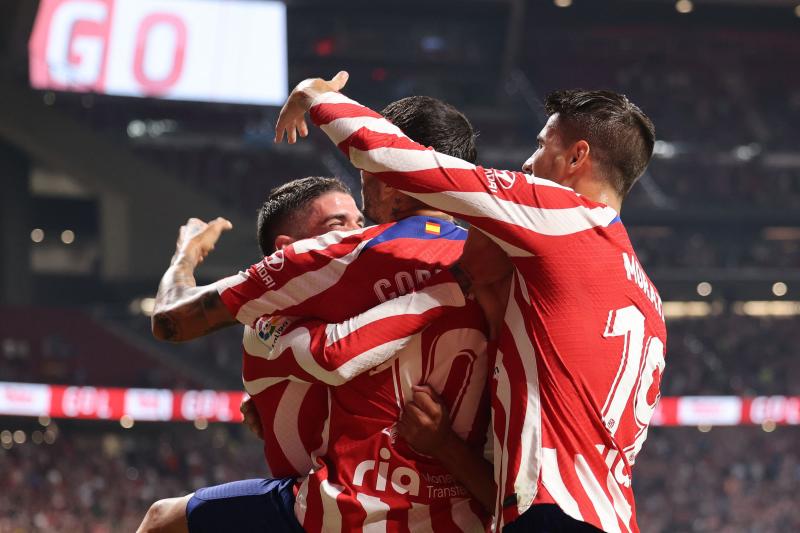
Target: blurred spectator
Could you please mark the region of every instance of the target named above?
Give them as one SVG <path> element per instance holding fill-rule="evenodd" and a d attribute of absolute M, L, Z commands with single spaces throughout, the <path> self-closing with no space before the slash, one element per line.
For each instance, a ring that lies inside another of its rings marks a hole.
<path fill-rule="evenodd" d="M 709 433 L 701 433 L 695 428 L 652 428 L 634 469 L 633 480 L 637 497 L 637 518 L 642 532 L 776 533 L 800 530 L 800 507 L 797 503 L 796 489 L 800 483 L 800 452 L 796 444 L 800 439 L 800 428 L 782 426 L 767 434 L 759 427 L 736 427 L 714 428 Z"/>
<path fill-rule="evenodd" d="M 134 531 L 150 504 L 159 499 L 187 494 L 200 487 L 246 478 L 267 476 L 260 443 L 242 428 L 233 425 L 213 424 L 202 432 L 187 424 L 138 424 L 128 431 L 104 422 L 67 421 L 35 429 L 27 419 L 0 418 L 0 429 L 26 427 L 24 444 L 4 444 L 0 450 L 0 485 L 3 489 L 0 499 L 0 531 L 119 532 Z M 50 435 L 49 439 L 52 445 L 43 440 L 44 430 Z"/>
<path fill-rule="evenodd" d="M 800 359 L 797 355 L 797 332 L 800 325 L 797 318 L 785 318 L 763 319 L 741 316 L 726 315 L 700 320 L 668 320 L 667 365 L 661 385 L 663 395 L 800 395 Z"/>

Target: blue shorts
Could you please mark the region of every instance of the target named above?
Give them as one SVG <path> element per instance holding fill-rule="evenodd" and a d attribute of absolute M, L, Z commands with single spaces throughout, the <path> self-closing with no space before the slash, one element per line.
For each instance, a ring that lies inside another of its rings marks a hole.
<path fill-rule="evenodd" d="M 267 532 L 284 533 L 303 533 L 302 529 L 294 514 L 294 477 L 281 479 L 251 479 L 198 489 L 188 503 L 186 513 L 189 531 L 193 533 L 204 533 L 233 531 L 245 533 Z"/>
<path fill-rule="evenodd" d="M 557 506 L 553 504 L 537 504 L 530 507 L 514 521 L 503 528 L 503 533 L 604 533 L 590 524 L 573 519 Z"/>

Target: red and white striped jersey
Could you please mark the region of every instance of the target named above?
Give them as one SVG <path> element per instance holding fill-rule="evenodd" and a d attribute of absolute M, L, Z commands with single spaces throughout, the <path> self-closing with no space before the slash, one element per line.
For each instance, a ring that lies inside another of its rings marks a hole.
<path fill-rule="evenodd" d="M 246 388 L 256 401 L 263 424 L 275 428 L 276 420 L 324 422 L 319 445 L 314 446 L 313 432 L 272 430 L 268 436 L 281 450 L 302 444 L 298 457 L 313 451 L 314 471 L 297 484 L 296 514 L 306 531 L 350 530 L 374 526 L 393 531 L 482 531 L 489 518 L 439 464 L 410 450 L 402 441 L 396 441 L 394 426 L 413 385 L 426 382 L 438 390 L 450 409 L 456 431 L 478 450 L 482 449 L 488 423 L 487 359 L 483 316 L 475 302 L 465 302 L 459 287 L 446 270 L 434 276 L 435 272 L 451 265 L 460 255 L 466 232 L 449 222 L 429 217 L 411 217 L 396 223 L 299 242 L 251 267 L 248 272 L 219 283 L 221 297 L 233 315 L 252 327 L 245 333 L 244 379 Z M 305 402 L 287 416 L 268 401 L 284 402 L 285 390 L 308 383 L 312 392 L 325 383 L 328 402 Z M 278 463 L 297 467 L 282 450 Z M 277 314 L 310 317 L 314 319 L 282 319 Z M 261 410 L 259 397 L 266 392 L 266 399 Z M 410 291 L 430 284 L 418 293 Z"/>
<path fill-rule="evenodd" d="M 461 290 L 448 273 L 444 271 L 433 276 L 424 289 L 386 302 L 341 323 L 329 324 L 319 320 L 274 315 L 260 318 L 253 327 L 246 325 L 243 337 L 243 384 L 256 405 L 262 425 L 265 457 L 273 477 L 303 477 L 313 469 L 312 454 L 320 450 L 328 406 L 327 385 L 341 385 L 361 373 L 385 362 L 410 342 L 413 337 L 433 321 L 465 304 Z"/>
<path fill-rule="evenodd" d="M 638 531 L 631 482 L 631 468 L 647 434 L 647 427 L 660 394 L 659 387 L 664 365 L 666 334 L 660 297 L 639 263 L 618 215 L 611 207 L 590 200 L 556 183 L 518 172 L 486 169 L 417 145 L 378 114 L 337 93 L 326 93 L 315 100 L 310 116 L 357 167 L 428 204 L 467 221 L 494 240 L 508 253 L 515 268 L 505 320 L 494 359 L 492 398 L 495 479 L 499 488 L 495 518 L 499 525 L 512 521 L 534 503 L 556 503 L 569 515 L 607 531 Z"/>
<path fill-rule="evenodd" d="M 223 301 L 233 316 L 247 327 L 254 326 L 257 320 L 278 313 L 322 319 L 326 321 L 339 322 L 382 301 L 411 291 L 422 284 L 441 265 L 435 260 L 441 246 L 423 247 L 410 245 L 412 241 L 425 241 L 442 236 L 444 245 L 463 238 L 464 232 L 451 224 L 435 219 L 411 217 L 402 227 L 412 224 L 417 231 L 403 234 L 395 230 L 381 236 L 395 224 L 388 224 L 347 232 L 332 232 L 313 239 L 300 241 L 265 258 L 246 271 L 217 282 L 217 288 Z M 309 455 L 322 444 L 321 436 L 325 420 L 317 414 L 328 411 L 327 392 L 322 385 L 283 380 L 268 388 L 249 389 L 262 421 L 265 457 L 271 474 L 277 477 L 298 477 L 308 473 L 312 465 Z M 250 361 L 247 346 L 243 346 L 243 365 L 246 374 Z M 370 252 L 361 257 L 361 251 L 369 245 Z M 354 290 L 369 283 L 369 289 Z M 390 244 L 379 246 L 382 241 Z"/>

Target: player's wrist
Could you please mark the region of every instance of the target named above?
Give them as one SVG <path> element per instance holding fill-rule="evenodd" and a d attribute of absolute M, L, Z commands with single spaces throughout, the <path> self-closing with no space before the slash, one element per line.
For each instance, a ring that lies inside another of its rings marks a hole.
<path fill-rule="evenodd" d="M 441 436 L 438 444 L 433 451 L 432 456 L 443 464 L 448 464 L 454 456 L 453 452 L 464 445 L 464 441 L 449 427 L 445 434 Z"/>
<path fill-rule="evenodd" d="M 193 270 L 200 263 L 200 254 L 199 250 L 192 248 L 178 249 L 173 257 L 172 266 L 189 268 Z"/>

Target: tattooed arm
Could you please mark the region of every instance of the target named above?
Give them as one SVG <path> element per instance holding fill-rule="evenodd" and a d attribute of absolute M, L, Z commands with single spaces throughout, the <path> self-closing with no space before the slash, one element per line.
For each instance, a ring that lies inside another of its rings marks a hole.
<path fill-rule="evenodd" d="M 218 218 L 208 223 L 192 217 L 180 230 L 175 252 L 170 265 L 161 280 L 158 291 L 151 324 L 154 337 L 163 340 L 178 342 L 192 339 L 236 323 L 219 296 L 215 285 L 197 286 L 194 276 L 194 270 L 214 248 L 222 232 L 232 229 L 231 223 L 223 218 Z"/>

